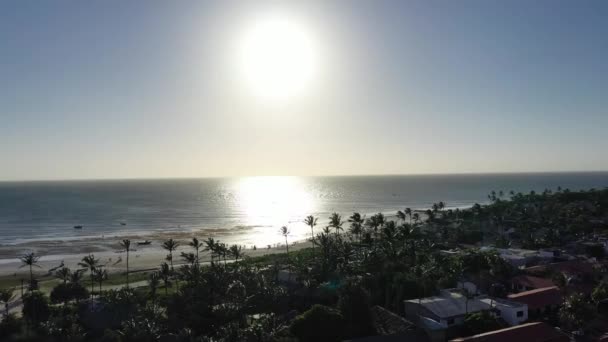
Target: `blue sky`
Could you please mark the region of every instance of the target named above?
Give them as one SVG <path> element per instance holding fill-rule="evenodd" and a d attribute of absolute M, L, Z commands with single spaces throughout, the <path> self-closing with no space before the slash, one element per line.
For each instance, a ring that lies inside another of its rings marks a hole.
<path fill-rule="evenodd" d="M 2 1 L 0 11 L 0 179 L 47 179 L 280 175 L 371 174 L 608 170 L 608 19 L 607 1 L 321 1 L 317 2 L 193 1 Z M 240 82 L 234 61 L 234 45 L 256 14 L 269 11 L 303 22 L 318 46 L 320 71 L 304 96 L 280 103 L 264 103 L 252 97 Z"/>

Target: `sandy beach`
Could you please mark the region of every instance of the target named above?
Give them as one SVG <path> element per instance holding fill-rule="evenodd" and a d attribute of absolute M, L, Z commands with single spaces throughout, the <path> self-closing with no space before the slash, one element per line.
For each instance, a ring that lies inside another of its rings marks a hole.
<path fill-rule="evenodd" d="M 34 268 L 35 274 L 45 274 L 62 264 L 73 269 L 79 268 L 78 264 L 85 255 L 94 254 L 106 268 L 110 272 L 122 272 L 126 267 L 126 254 L 119 244 L 122 239 L 129 238 L 132 242 L 130 253 L 130 269 L 134 271 L 155 268 L 164 261 L 168 252 L 161 247 L 162 243 L 170 238 L 177 240 L 181 244 L 174 253 L 174 264 L 180 264 L 182 259 L 178 256 L 183 252 L 191 252 L 192 248 L 187 245 L 189 240 L 195 235 L 201 242 L 211 236 L 209 234 L 188 232 L 178 233 L 172 232 L 170 233 L 156 233 L 148 235 L 120 236 L 109 236 L 66 241 L 62 240 L 34 241 L 18 244 L 0 246 L 0 276 L 25 274 L 30 271 L 25 268 L 19 268 L 23 265 L 18 258 L 25 253 L 32 251 L 41 256 L 39 263 L 40 268 Z M 255 251 L 252 245 L 242 245 L 244 254 L 249 257 L 285 252 L 284 243 L 270 246 L 258 246 Z M 311 246 L 309 241 L 295 241 L 290 244 L 290 251 Z M 206 252 L 201 252 L 201 258 L 203 262 L 208 261 L 211 256 Z M 151 245 L 138 245 L 136 241 L 151 240 Z"/>

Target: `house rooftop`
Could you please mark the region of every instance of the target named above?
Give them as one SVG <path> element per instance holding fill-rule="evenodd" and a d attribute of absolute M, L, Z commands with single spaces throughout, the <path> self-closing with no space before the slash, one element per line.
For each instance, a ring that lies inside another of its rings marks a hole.
<path fill-rule="evenodd" d="M 525 303 L 498 298 L 493 298 L 485 297 L 487 298 L 478 299 L 481 301 L 495 308 L 501 309 L 504 308 L 510 308 L 514 309 L 523 307 Z"/>
<path fill-rule="evenodd" d="M 570 260 L 561 262 L 529 267 L 523 270 L 527 273 L 544 273 L 550 271 L 556 272 L 560 272 L 572 275 L 579 274 L 588 274 L 593 272 L 593 264 L 582 260 Z"/>
<path fill-rule="evenodd" d="M 511 278 L 511 282 L 515 284 L 521 285 L 530 288 L 535 288 L 533 289 L 550 287 L 555 285 L 551 279 L 543 278 L 534 276 L 526 275 L 519 275 Z"/>
<path fill-rule="evenodd" d="M 510 300 L 527 304 L 529 309 L 533 310 L 545 307 L 551 305 L 560 305 L 562 302 L 562 296 L 559 290 L 556 286 L 552 286 L 523 292 L 515 294 L 507 295 Z"/>
<path fill-rule="evenodd" d="M 389 335 L 400 334 L 410 330 L 415 329 L 415 325 L 411 322 L 400 316 L 380 306 L 377 305 L 372 307 L 372 315 L 375 328 L 379 335 Z"/>
<path fill-rule="evenodd" d="M 466 296 L 457 289 L 449 289 L 447 290 L 443 290 L 439 296 L 435 296 L 418 299 L 407 300 L 406 302 L 423 305 L 422 306 L 440 318 L 446 318 L 464 315 L 468 312 L 476 312 L 490 309 L 490 299 L 486 296 L 480 296 L 467 300 Z M 488 298 L 487 302 L 483 300 Z"/>
<path fill-rule="evenodd" d="M 570 341 L 569 337 L 565 334 L 545 323 L 541 322 L 532 322 L 504 329 L 497 330 L 485 333 L 462 338 L 453 339 L 449 342 L 510 342 L 515 341 L 538 342 L 568 342 Z"/>

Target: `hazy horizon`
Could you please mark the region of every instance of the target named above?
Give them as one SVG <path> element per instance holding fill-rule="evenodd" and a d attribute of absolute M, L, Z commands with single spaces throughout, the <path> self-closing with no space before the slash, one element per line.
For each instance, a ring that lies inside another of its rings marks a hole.
<path fill-rule="evenodd" d="M 65 178 L 27 179 L 0 180 L 0 183 L 17 183 L 40 182 L 84 182 L 107 181 L 135 181 L 190 180 L 217 179 L 259 178 L 323 178 L 342 177 L 346 178 L 351 177 L 399 177 L 450 176 L 473 176 L 478 175 L 482 176 L 511 175 L 524 175 L 561 174 L 565 175 L 570 174 L 601 174 L 608 173 L 608 170 L 585 170 L 579 171 L 565 170 L 561 171 L 523 171 L 501 172 L 469 172 L 439 173 L 379 174 L 337 174 L 315 175 L 258 175 L 226 176 L 222 175 L 216 176 L 202 176 L 166 177 L 143 177 L 121 178 Z"/>
<path fill-rule="evenodd" d="M 8 1 L 0 3 L 0 121 L 0 181 L 189 178 L 289 175 L 295 176 L 561 172 L 608 171 L 608 134 L 608 98 L 604 95 L 608 86 L 608 1 L 522 1 L 496 2 L 480 1 L 308 1 L 145 2 L 61 1 L 51 2 Z"/>

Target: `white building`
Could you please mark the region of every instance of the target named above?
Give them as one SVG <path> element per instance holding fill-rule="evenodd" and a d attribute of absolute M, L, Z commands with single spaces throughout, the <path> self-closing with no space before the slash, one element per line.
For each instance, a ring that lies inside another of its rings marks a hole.
<path fill-rule="evenodd" d="M 446 329 L 451 326 L 456 325 L 463 324 L 467 314 L 485 311 L 491 311 L 495 316 L 499 316 L 509 324 L 514 325 L 520 324 L 528 318 L 528 312 L 527 305 L 502 299 L 493 298 L 483 295 L 466 297 L 462 290 L 456 289 L 441 290 L 440 295 L 436 296 L 404 301 L 406 317 L 412 321 L 417 323 L 422 329 L 433 330 Z"/>

